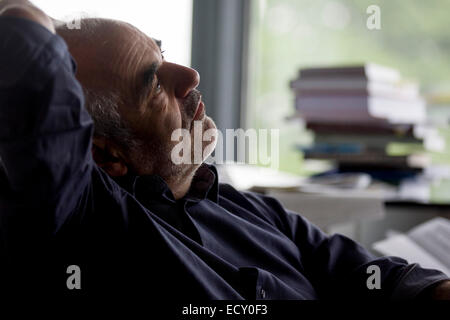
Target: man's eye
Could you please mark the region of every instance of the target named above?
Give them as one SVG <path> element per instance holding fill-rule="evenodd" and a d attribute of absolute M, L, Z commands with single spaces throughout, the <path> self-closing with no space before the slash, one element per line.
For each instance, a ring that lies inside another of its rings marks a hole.
<path fill-rule="evenodd" d="M 157 83 L 155 87 L 155 93 L 156 95 L 160 93 L 162 89 L 161 86 L 159 79 L 158 78 Z"/>

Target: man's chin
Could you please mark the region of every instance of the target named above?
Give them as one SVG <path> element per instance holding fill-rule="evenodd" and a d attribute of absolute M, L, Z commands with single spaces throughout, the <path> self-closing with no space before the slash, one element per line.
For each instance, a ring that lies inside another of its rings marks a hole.
<path fill-rule="evenodd" d="M 194 132 L 196 125 L 201 124 L 201 127 L 203 134 L 206 130 L 211 129 L 215 129 L 216 127 L 215 123 L 212 118 L 208 116 L 205 113 L 205 115 L 202 119 L 194 120 L 191 123 L 189 132 L 192 133 Z"/>
<path fill-rule="evenodd" d="M 203 161 L 205 161 L 207 157 L 211 155 L 216 147 L 217 143 L 217 136 L 216 125 L 212 118 L 205 116 L 204 122 L 203 123 L 204 127 L 203 134 L 206 141 L 203 141 L 203 153 L 204 157 Z M 206 135 L 205 133 L 206 131 L 210 129 L 216 131 L 213 135 L 209 131 Z"/>
<path fill-rule="evenodd" d="M 209 129 L 215 129 L 216 127 L 216 125 L 212 118 L 206 115 L 205 116 L 203 120 L 204 130 L 205 131 Z"/>
<path fill-rule="evenodd" d="M 217 137 L 216 126 L 213 120 L 209 116 L 205 115 L 201 120 L 196 120 L 192 123 L 192 127 L 190 132 L 191 144 L 190 142 L 192 159 L 191 165 L 192 164 L 199 166 L 214 150 L 217 143 Z M 200 151 L 195 149 L 195 145 L 202 146 L 201 150 L 201 155 L 195 155 L 196 152 Z"/>

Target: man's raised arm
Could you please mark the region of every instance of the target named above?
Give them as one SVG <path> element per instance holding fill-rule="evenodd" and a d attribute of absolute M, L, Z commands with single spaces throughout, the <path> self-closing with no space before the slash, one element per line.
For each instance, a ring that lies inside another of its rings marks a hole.
<path fill-rule="evenodd" d="M 83 107 L 84 102 L 81 88 L 74 76 L 75 65 L 62 38 L 54 34 L 52 21 L 41 11 L 25 1 L 0 1 L 0 261 L 11 264 L 5 269 L 10 270 L 27 257 L 27 265 L 22 267 L 32 268 L 41 263 L 44 255 L 40 253 L 56 231 L 73 212 L 82 193 L 89 184 L 93 163 L 91 153 L 92 120 Z M 34 265 L 28 265 L 33 256 L 36 260 Z M 6 266 L 2 262 L 0 269 Z"/>

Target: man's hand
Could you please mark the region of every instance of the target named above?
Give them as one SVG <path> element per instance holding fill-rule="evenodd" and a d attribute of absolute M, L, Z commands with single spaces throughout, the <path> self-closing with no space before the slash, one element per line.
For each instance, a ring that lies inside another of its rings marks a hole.
<path fill-rule="evenodd" d="M 432 299 L 439 300 L 450 300 L 450 280 L 449 280 L 442 282 L 437 285 L 432 292 Z"/>
<path fill-rule="evenodd" d="M 0 0 L 0 16 L 11 16 L 18 17 L 30 20 L 35 22 L 47 28 L 50 32 L 55 33 L 55 29 L 52 21 L 43 11 L 36 7 L 26 0 Z"/>

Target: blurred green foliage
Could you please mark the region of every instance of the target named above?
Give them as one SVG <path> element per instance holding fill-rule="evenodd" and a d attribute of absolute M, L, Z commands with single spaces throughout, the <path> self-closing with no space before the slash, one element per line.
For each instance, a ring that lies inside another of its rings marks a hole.
<path fill-rule="evenodd" d="M 280 128 L 280 170 L 296 173 L 304 173 L 301 164 L 301 156 L 294 148 L 295 144 L 310 139 L 296 122 L 287 123 L 284 118 L 294 112 L 294 95 L 289 86 L 289 82 L 296 78 L 299 69 L 308 66 L 351 64 L 373 62 L 398 69 L 406 79 L 412 79 L 419 82 L 424 93 L 439 88 L 450 88 L 450 38 L 448 28 L 449 23 L 450 1 L 446 0 L 260 0 L 253 0 L 252 7 L 250 46 L 248 126 L 255 128 Z M 369 5 L 378 5 L 381 10 L 381 30 L 370 30 L 365 26 L 369 15 L 366 11 Z"/>

